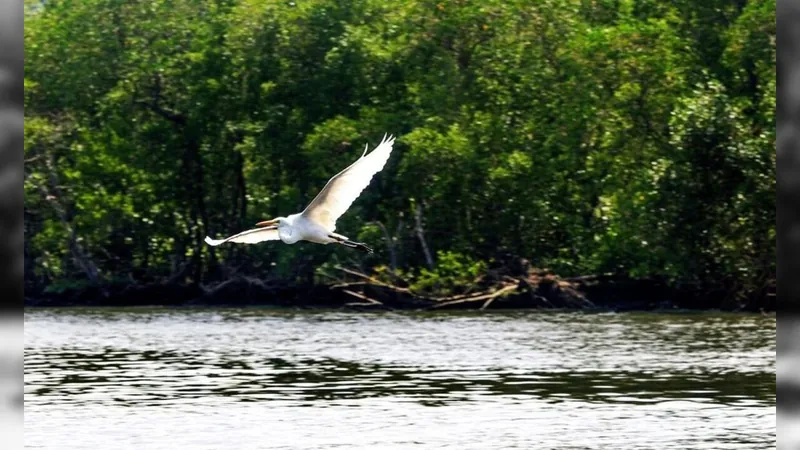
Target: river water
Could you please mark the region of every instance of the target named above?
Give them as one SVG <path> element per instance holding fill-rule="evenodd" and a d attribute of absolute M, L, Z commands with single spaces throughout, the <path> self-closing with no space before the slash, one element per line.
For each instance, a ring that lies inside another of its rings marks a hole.
<path fill-rule="evenodd" d="M 148 310 L 68 309 L 60 310 L 28 310 L 25 314 L 24 402 L 26 448 L 67 449 L 524 449 L 761 449 L 776 446 L 775 354 L 776 319 L 759 315 L 695 314 L 494 312 L 468 313 L 365 313 L 256 310 Z"/>

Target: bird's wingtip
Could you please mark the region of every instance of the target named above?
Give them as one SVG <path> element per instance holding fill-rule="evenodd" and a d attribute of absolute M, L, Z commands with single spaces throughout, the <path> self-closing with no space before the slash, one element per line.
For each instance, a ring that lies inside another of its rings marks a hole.
<path fill-rule="evenodd" d="M 385 133 L 380 145 L 382 145 L 386 143 L 390 144 L 394 144 L 393 143 L 395 139 L 394 135 L 392 134 Z"/>
<path fill-rule="evenodd" d="M 376 148 L 380 147 L 385 144 L 387 144 L 391 146 L 394 142 L 396 137 L 392 134 L 385 133 L 381 141 Z M 365 150 L 362 154 L 362 158 L 366 156 L 369 146 L 368 142 L 365 146 Z"/>

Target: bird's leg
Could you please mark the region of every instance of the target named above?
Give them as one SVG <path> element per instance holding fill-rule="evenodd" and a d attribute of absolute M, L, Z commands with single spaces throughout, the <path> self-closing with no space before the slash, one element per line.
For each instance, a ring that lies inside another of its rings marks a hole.
<path fill-rule="evenodd" d="M 333 239 L 338 243 L 346 246 L 352 248 L 356 248 L 369 254 L 373 253 L 373 250 L 365 244 L 353 241 L 348 239 L 343 236 L 335 234 L 329 234 L 329 237 Z"/>
<path fill-rule="evenodd" d="M 367 253 L 372 254 L 373 250 L 365 244 L 364 243 L 356 242 L 349 240 L 345 240 L 343 244 L 353 248 L 356 248 Z"/>

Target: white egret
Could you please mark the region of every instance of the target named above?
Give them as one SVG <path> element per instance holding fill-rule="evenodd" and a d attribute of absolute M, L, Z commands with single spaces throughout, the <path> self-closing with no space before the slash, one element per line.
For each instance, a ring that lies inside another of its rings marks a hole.
<path fill-rule="evenodd" d="M 330 179 L 324 187 L 303 212 L 284 217 L 279 217 L 257 223 L 257 228 L 247 230 L 226 238 L 217 240 L 206 236 L 205 241 L 208 245 L 216 246 L 227 242 L 253 244 L 264 241 L 279 240 L 289 245 L 303 240 L 321 244 L 337 243 L 371 253 L 372 249 L 363 243 L 351 241 L 348 237 L 335 233 L 336 222 L 347 210 L 369 184 L 374 175 L 383 169 L 391 153 L 395 137 L 384 135 L 383 141 L 367 156 L 368 143 L 361 158 Z"/>

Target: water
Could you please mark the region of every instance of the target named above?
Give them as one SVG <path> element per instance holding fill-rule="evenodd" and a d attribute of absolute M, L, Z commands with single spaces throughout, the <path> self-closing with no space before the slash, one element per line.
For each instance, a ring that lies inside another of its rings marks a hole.
<path fill-rule="evenodd" d="M 217 449 L 556 449 L 761 449 L 775 446 L 775 357 L 776 325 L 774 316 L 707 314 L 451 313 L 421 314 L 320 312 L 280 312 L 265 310 L 30 310 L 25 313 L 25 447 L 53 449 Z"/>

